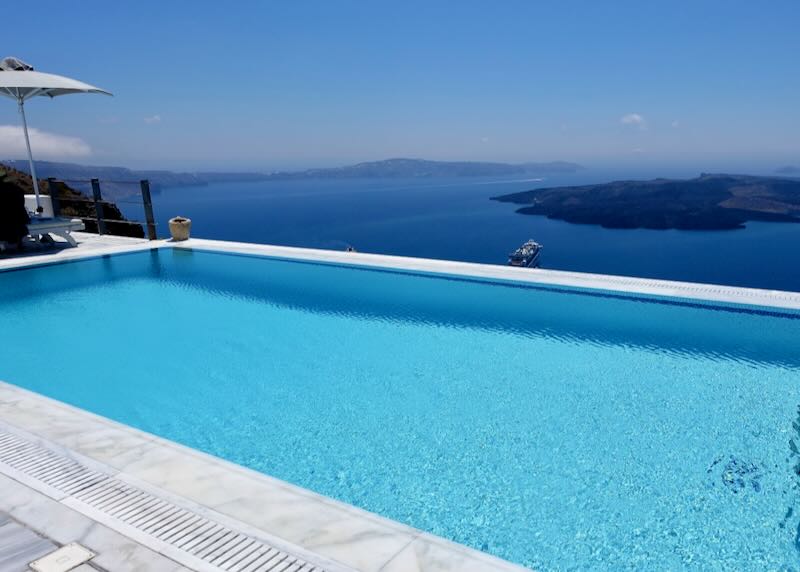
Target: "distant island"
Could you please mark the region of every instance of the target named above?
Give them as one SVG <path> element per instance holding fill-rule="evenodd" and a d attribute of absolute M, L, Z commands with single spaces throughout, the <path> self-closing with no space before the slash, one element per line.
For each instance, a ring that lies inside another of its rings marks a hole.
<path fill-rule="evenodd" d="M 418 178 L 504 176 L 514 175 L 527 176 L 575 172 L 583 168 L 578 164 L 560 161 L 548 162 L 532 162 L 513 164 L 492 162 L 438 161 L 398 158 L 339 167 L 310 169 L 298 171 L 258 172 L 176 172 L 162 170 L 134 170 L 122 167 L 92 166 L 60 162 L 36 161 L 37 176 L 41 178 L 53 177 L 62 180 L 70 181 L 73 186 L 86 192 L 90 189 L 88 183 L 79 183 L 94 178 L 100 179 L 104 194 L 113 197 L 122 197 L 138 192 L 136 185 L 142 179 L 148 179 L 155 193 L 165 188 L 201 185 L 224 182 L 244 182 L 373 178 Z M 29 166 L 27 160 L 9 160 L 2 162 L 13 168 L 29 173 Z"/>
<path fill-rule="evenodd" d="M 523 214 L 540 215 L 573 223 L 599 225 L 607 228 L 626 229 L 642 228 L 653 229 L 714 230 L 743 228 L 746 221 L 800 222 L 800 179 L 724 174 L 703 174 L 696 178 L 687 180 L 659 179 L 643 181 L 619 181 L 601 184 L 537 189 L 495 197 L 491 200 L 525 205 L 516 211 Z"/>
<path fill-rule="evenodd" d="M 267 176 L 271 180 L 304 179 L 382 178 L 419 178 L 452 177 L 503 176 L 510 175 L 535 175 L 576 172 L 584 167 L 573 163 L 560 161 L 540 163 L 532 162 L 514 164 L 490 162 L 454 161 L 434 161 L 418 159 L 397 158 L 378 161 L 360 163 L 348 166 L 333 168 L 312 169 L 296 172 L 276 172 Z"/>

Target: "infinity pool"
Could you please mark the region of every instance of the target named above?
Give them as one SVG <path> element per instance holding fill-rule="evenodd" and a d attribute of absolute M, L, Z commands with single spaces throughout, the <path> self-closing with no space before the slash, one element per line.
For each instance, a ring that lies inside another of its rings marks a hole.
<path fill-rule="evenodd" d="M 175 249 L 159 250 L 0 273 L 0 379 L 4 380 L 538 570 L 706 569 L 767 570 L 800 568 L 800 421 L 800 313 L 733 308 L 471 280 Z"/>

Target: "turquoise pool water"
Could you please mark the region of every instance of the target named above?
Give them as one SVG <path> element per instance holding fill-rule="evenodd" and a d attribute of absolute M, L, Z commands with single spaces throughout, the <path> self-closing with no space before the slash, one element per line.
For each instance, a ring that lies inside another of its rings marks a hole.
<path fill-rule="evenodd" d="M 171 249 L 0 273 L 0 378 L 453 540 L 539 570 L 779 570 L 800 570 L 800 436 L 800 319 L 797 313 L 745 311 L 408 274 Z"/>

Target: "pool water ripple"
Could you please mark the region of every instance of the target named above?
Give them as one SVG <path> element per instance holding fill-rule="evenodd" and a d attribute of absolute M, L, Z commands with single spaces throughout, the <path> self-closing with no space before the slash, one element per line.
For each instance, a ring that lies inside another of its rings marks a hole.
<path fill-rule="evenodd" d="M 13 293 L 0 301 L 0 378 L 461 543 L 540 570 L 742 569 L 798 569 L 799 479 L 791 443 L 799 444 L 797 410 L 800 400 L 800 321 L 793 315 L 749 313 L 431 277 L 200 252 L 168 250 L 0 274 L 0 290 Z M 29 331 L 76 343 L 30 344 Z"/>

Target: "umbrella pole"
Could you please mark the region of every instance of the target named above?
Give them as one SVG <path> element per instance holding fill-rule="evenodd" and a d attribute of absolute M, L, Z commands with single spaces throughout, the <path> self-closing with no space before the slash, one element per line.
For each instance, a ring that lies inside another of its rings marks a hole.
<path fill-rule="evenodd" d="M 26 145 L 33 184 L 35 194 L 36 208 L 37 214 L 39 214 L 40 205 L 40 201 L 38 181 L 33 160 L 26 119 L 24 108 L 24 100 L 19 97 L 18 102 L 19 110 L 22 118 L 23 128 Z"/>

